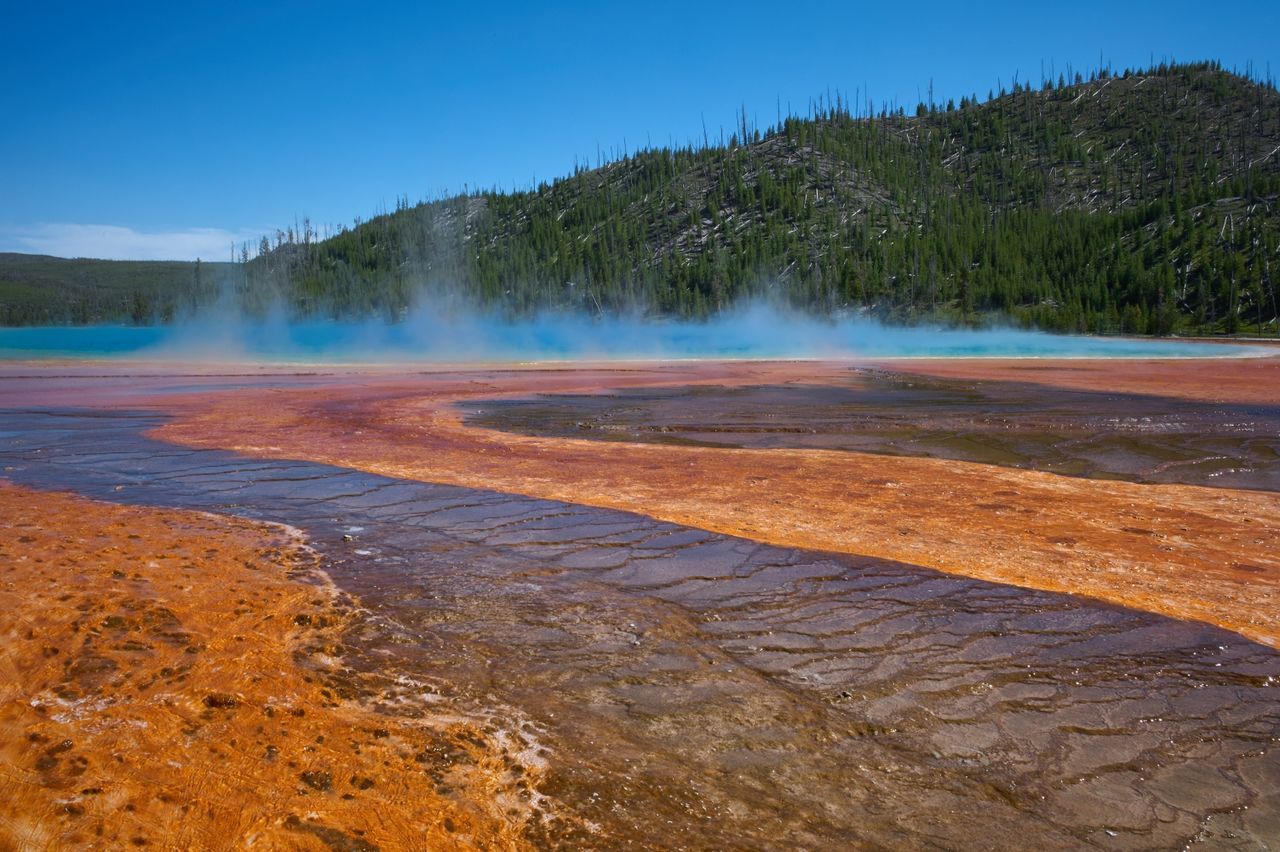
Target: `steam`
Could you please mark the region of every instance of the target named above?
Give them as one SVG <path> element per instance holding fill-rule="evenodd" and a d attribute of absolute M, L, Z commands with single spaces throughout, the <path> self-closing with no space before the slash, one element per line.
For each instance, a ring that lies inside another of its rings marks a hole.
<path fill-rule="evenodd" d="M 1067 336 L 1008 329 L 974 331 L 934 328 L 886 326 L 869 319 L 851 316 L 824 318 L 761 303 L 749 303 L 705 321 L 675 320 L 549 312 L 518 320 L 453 305 L 422 304 L 397 323 L 374 320 L 351 322 L 291 320 L 281 311 L 256 320 L 214 312 L 162 330 L 162 338 L 138 349 L 136 356 L 170 359 L 367 363 L 401 362 L 630 360 L 643 359 L 1005 356 L 1010 357 L 1164 357 L 1237 354 L 1241 351 L 1208 344 Z"/>
<path fill-rule="evenodd" d="M 420 305 L 399 322 L 296 320 L 281 308 L 260 318 L 249 318 L 225 304 L 172 325 L 143 327 L 106 326 L 0 329 L 0 358 L 63 357 L 123 357 L 170 361 L 309 363 L 410 363 L 749 358 L 797 359 L 902 357 L 1206 357 L 1252 354 L 1252 349 L 1200 343 L 1069 336 L 1010 329 L 966 330 L 888 326 L 860 316 L 820 317 L 764 303 L 748 303 L 704 321 L 549 312 L 518 319 L 444 302 Z"/>

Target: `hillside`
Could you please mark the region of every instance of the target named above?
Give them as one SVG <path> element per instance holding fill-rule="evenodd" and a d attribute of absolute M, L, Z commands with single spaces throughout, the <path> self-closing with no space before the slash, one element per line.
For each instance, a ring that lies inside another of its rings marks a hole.
<path fill-rule="evenodd" d="M 234 264 L 166 261 L 110 261 L 79 259 L 72 260 L 38 255 L 0 253 L 0 325 L 51 325 L 125 321 L 139 323 L 171 319 L 179 313 L 211 303 L 217 298 L 222 282 L 237 269 Z"/>
<path fill-rule="evenodd" d="M 932 318 L 967 324 L 1001 317 L 1048 329 L 1112 333 L 1276 333 L 1276 250 L 1280 237 L 1280 97 L 1273 83 L 1259 83 L 1204 62 L 1056 81 L 912 110 L 852 106 L 839 96 L 762 133 L 745 121 L 721 144 L 643 151 L 524 192 L 478 192 L 397 209 L 318 242 L 311 233 L 278 235 L 232 276 L 250 307 L 283 298 L 299 314 L 400 314 L 424 293 L 445 293 L 515 313 L 547 308 L 705 316 L 748 296 L 769 298 L 820 311 L 865 311 L 898 323 Z"/>

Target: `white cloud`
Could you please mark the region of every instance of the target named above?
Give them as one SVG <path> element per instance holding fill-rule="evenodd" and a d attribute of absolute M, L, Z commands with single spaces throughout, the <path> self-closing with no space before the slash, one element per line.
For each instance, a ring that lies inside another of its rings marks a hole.
<path fill-rule="evenodd" d="M 43 224 L 34 226 L 7 229 L 3 241 L 17 251 L 71 258 L 121 259 L 136 260 L 193 260 L 197 258 L 219 261 L 231 259 L 231 245 L 249 241 L 251 252 L 255 252 L 260 234 L 247 231 L 234 232 L 217 228 L 194 228 L 166 231 L 141 231 L 122 226 L 86 224 Z"/>

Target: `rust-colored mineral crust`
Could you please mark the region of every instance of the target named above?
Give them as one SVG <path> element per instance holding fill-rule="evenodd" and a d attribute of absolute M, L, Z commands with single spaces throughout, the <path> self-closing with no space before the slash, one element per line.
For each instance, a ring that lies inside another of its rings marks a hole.
<path fill-rule="evenodd" d="M 356 614 L 314 571 L 314 556 L 286 529 L 203 514 L 116 506 L 55 493 L 37 493 L 0 483 L 0 848 L 141 847 L 223 849 L 503 848 L 519 844 L 527 810 L 515 809 L 505 766 L 478 726 L 461 719 L 378 715 L 358 698 L 360 679 L 335 669 L 330 653 Z"/>
<path fill-rule="evenodd" d="M 584 392 L 624 386 L 703 383 L 756 384 L 850 382 L 850 364 L 722 363 L 613 370 L 493 370 L 410 377 L 336 378 L 320 387 L 243 392 L 183 402 L 184 417 L 158 431 L 158 437 L 195 446 L 231 448 L 251 455 L 304 458 L 393 476 L 497 490 L 642 513 L 655 518 L 780 545 L 876 556 L 1000 583 L 1085 595 L 1175 617 L 1208 621 L 1273 646 L 1280 645 L 1280 495 L 1266 492 L 1091 480 L 966 462 L 813 450 L 761 450 L 645 445 L 522 436 L 468 427 L 453 406 L 461 400 L 562 391 Z M 1216 400 L 1275 401 L 1280 359 L 1185 362 L 974 362 L 918 361 L 880 367 L 1097 388 Z"/>

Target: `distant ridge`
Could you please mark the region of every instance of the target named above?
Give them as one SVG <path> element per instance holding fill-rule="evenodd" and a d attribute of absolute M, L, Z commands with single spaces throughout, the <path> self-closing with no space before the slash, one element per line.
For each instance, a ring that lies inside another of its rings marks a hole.
<path fill-rule="evenodd" d="M 236 264 L 174 261 L 118 261 L 87 259 L 71 259 L 16 253 L 0 253 L 0 325 L 47 325 L 116 322 L 145 323 L 168 320 L 216 300 L 222 286 L 237 270 Z"/>
<path fill-rule="evenodd" d="M 264 239 L 257 256 L 231 271 L 237 290 L 249 305 L 280 299 L 301 314 L 399 316 L 423 291 L 447 294 L 513 313 L 552 309 L 704 316 L 754 296 L 818 311 L 863 311 L 893 321 L 939 320 L 963 324 L 1002 318 L 1045 329 L 1111 333 L 1276 333 L 1280 174 L 1280 97 L 1273 81 L 1254 81 L 1206 61 L 1016 85 L 1012 91 L 904 110 L 857 108 L 839 96 L 762 133 L 745 120 L 723 144 L 643 151 L 524 192 L 481 191 L 394 210 L 320 241 L 309 229 Z"/>

